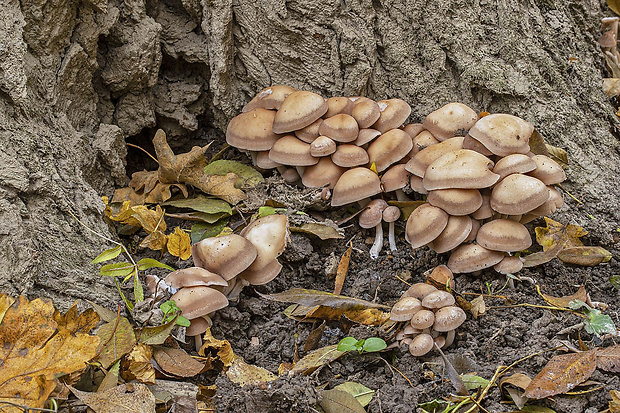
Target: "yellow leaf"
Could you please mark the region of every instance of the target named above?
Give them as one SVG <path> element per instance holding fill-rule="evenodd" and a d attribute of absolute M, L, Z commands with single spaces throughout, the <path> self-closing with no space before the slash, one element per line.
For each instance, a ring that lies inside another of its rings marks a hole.
<path fill-rule="evenodd" d="M 227 340 L 219 340 L 213 337 L 210 328 L 204 333 L 203 340 L 203 345 L 198 352 L 200 356 L 205 356 L 207 350 L 217 350 L 217 355 L 223 363 L 225 367 L 230 367 L 234 361 L 237 357 L 234 353 L 230 344 Z"/>
<path fill-rule="evenodd" d="M 158 251 L 159 250 L 165 250 L 168 240 L 168 236 L 158 230 L 151 233 L 140 243 L 140 247 L 146 247 L 152 250 Z"/>
<path fill-rule="evenodd" d="M 615 390 L 610 390 L 611 401 L 609 401 L 609 412 L 612 413 L 620 413 L 620 392 Z"/>
<path fill-rule="evenodd" d="M 6 312 L 15 301 L 15 299 L 7 295 L 1 294 L 0 295 L 0 322 L 2 322 L 2 320 Z"/>
<path fill-rule="evenodd" d="M 125 317 L 120 317 L 117 324 L 116 321 L 105 324 L 97 331 L 97 336 L 101 338 L 100 346 L 97 348 L 99 355 L 98 359 L 105 369 L 107 368 L 126 354 L 131 351 L 135 342 L 135 336 L 131 325 Z"/>
<path fill-rule="evenodd" d="M 168 235 L 168 239 L 167 248 L 169 253 L 174 256 L 179 257 L 183 260 L 188 260 L 191 256 L 191 240 L 189 235 L 179 227 L 176 227 L 173 233 Z"/>
<path fill-rule="evenodd" d="M 536 227 L 535 229 L 537 242 L 542 246 L 544 251 L 556 246 L 560 246 L 563 248 L 583 245 L 579 238 L 587 235 L 587 232 L 580 226 L 570 224 L 566 226 L 547 217 L 544 217 L 547 227 Z"/>
<path fill-rule="evenodd" d="M 257 366 L 248 364 L 240 357 L 234 360 L 232 364 L 226 372 L 226 374 L 231 381 L 240 385 L 241 386 L 250 385 L 254 385 L 275 380 L 277 376 L 265 369 Z"/>
<path fill-rule="evenodd" d="M 152 350 L 150 346 L 141 343 L 137 343 L 130 353 L 126 354 L 121 363 L 122 369 L 122 376 L 126 381 L 137 380 L 146 384 L 155 384 L 155 370 L 151 364 Z"/>

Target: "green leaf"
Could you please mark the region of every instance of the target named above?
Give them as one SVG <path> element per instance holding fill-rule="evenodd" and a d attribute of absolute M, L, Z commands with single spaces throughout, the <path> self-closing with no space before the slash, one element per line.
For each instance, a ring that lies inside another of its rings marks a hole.
<path fill-rule="evenodd" d="M 122 251 L 122 249 L 121 245 L 116 246 L 116 247 L 108 249 L 104 251 L 94 259 L 91 263 L 94 264 L 103 262 L 111 260 L 119 256 Z"/>
<path fill-rule="evenodd" d="M 586 303 L 580 300 L 579 300 L 576 299 L 569 302 L 569 308 L 573 310 L 578 310 L 584 307 L 585 307 L 587 311 L 593 310 L 586 304 Z"/>
<path fill-rule="evenodd" d="M 137 273 L 134 273 L 134 296 L 136 303 L 138 303 L 144 301 L 144 291 L 141 283 L 138 276 L 137 277 Z"/>
<path fill-rule="evenodd" d="M 229 173 L 234 173 L 239 177 L 235 183 L 235 188 L 252 188 L 264 180 L 263 176 L 256 170 L 250 166 L 235 161 L 225 160 L 218 160 L 211 163 L 204 168 L 205 175 L 225 175 Z"/>
<path fill-rule="evenodd" d="M 487 380 L 472 373 L 465 374 L 460 374 L 465 386 L 468 390 L 473 390 L 485 388 L 489 384 L 489 380 Z"/>
<path fill-rule="evenodd" d="M 615 276 L 611 276 L 609 279 L 610 284 L 616 289 L 619 289 L 620 291 L 620 276 L 618 275 L 613 275 Z"/>
<path fill-rule="evenodd" d="M 167 269 L 174 272 L 174 268 L 173 268 L 154 259 L 150 258 L 144 258 L 137 262 L 138 269 L 139 271 L 143 271 L 154 267 L 163 268 Z"/>
<path fill-rule="evenodd" d="M 200 223 L 194 224 L 191 228 L 190 236 L 192 244 L 194 244 L 204 239 L 212 237 L 219 235 L 229 222 L 228 218 L 222 219 L 213 224 L 205 223 Z"/>
<path fill-rule="evenodd" d="M 610 316 L 605 314 L 601 314 L 599 310 L 592 310 L 588 315 L 589 319 L 585 326 L 585 330 L 590 334 L 594 334 L 599 337 L 605 334 L 616 334 L 616 328 Z"/>
<path fill-rule="evenodd" d="M 269 206 L 261 206 L 263 207 L 259 207 L 258 213 L 256 214 L 254 219 L 262 218 L 263 217 L 276 214 L 280 212 L 286 212 L 286 208 L 277 208 Z"/>
<path fill-rule="evenodd" d="M 169 337 L 172 330 L 175 326 L 177 321 L 177 317 L 173 317 L 172 319 L 164 324 L 158 326 L 152 327 L 146 327 L 141 330 L 139 334 L 139 342 L 149 345 L 158 345 L 163 344 L 165 340 Z"/>
<path fill-rule="evenodd" d="M 353 337 L 344 337 L 339 343 L 336 349 L 341 352 L 344 352 L 356 350 L 357 348 L 356 346 L 358 342 L 358 340 Z"/>
<path fill-rule="evenodd" d="M 372 399 L 375 391 L 359 383 L 355 382 L 346 382 L 341 384 L 334 387 L 334 388 L 348 393 L 355 397 L 358 402 L 364 407 L 368 405 Z"/>
<path fill-rule="evenodd" d="M 122 291 L 120 287 L 120 283 L 118 282 L 117 278 L 113 277 L 117 290 L 118 291 L 121 298 L 123 300 L 127 307 L 129 311 L 133 310 L 134 306 L 132 302 L 127 299 L 125 295 Z"/>
<path fill-rule="evenodd" d="M 101 267 L 100 271 L 100 275 L 106 276 L 117 277 L 124 277 L 129 275 L 133 273 L 135 269 L 132 263 L 126 262 L 120 262 L 122 263 L 107 264 Z"/>
<path fill-rule="evenodd" d="M 173 313 L 181 311 L 180 309 L 173 300 L 168 300 L 160 305 L 161 310 L 164 314 Z"/>
<path fill-rule="evenodd" d="M 212 224 L 225 217 L 230 215 L 224 212 L 213 214 L 205 213 L 203 212 L 193 211 L 186 213 L 166 213 L 166 216 L 169 217 L 192 221 L 197 221 L 204 222 Z"/>
<path fill-rule="evenodd" d="M 180 326 L 189 327 L 191 323 L 190 320 L 183 316 L 178 316 L 176 323 L 176 324 Z"/>
<path fill-rule="evenodd" d="M 424 411 L 428 413 L 441 413 L 447 410 L 451 405 L 451 403 L 443 400 L 435 399 L 429 402 L 421 403 L 418 407 Z"/>
<path fill-rule="evenodd" d="M 228 203 L 220 199 L 210 198 L 203 195 L 198 195 L 198 197 L 168 201 L 163 204 L 165 206 L 171 206 L 179 208 L 186 208 L 209 214 L 215 214 L 224 213 L 228 215 L 232 215 L 232 208 Z"/>
<path fill-rule="evenodd" d="M 363 345 L 363 350 L 366 352 L 375 352 L 380 351 L 386 348 L 387 346 L 386 342 L 382 339 L 377 337 L 371 337 L 367 339 L 366 339 Z"/>

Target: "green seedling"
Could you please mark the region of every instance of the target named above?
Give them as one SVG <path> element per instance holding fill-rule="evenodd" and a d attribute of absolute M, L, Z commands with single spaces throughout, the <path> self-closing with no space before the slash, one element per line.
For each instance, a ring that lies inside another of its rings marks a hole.
<path fill-rule="evenodd" d="M 169 322 L 173 319 L 178 315 L 176 322 L 177 325 L 183 326 L 187 327 L 190 326 L 190 320 L 180 314 L 181 310 L 176 304 L 173 300 L 170 300 L 165 302 L 160 305 L 160 309 L 162 310 L 164 316 L 163 317 L 162 324 L 165 324 Z"/>
<path fill-rule="evenodd" d="M 377 337 L 370 337 L 372 338 L 358 340 L 353 337 L 345 337 L 338 343 L 337 350 L 341 352 L 347 352 L 355 350 L 360 354 L 364 353 L 376 352 L 380 351 L 386 348 L 387 346 L 386 342 L 382 339 Z"/>
<path fill-rule="evenodd" d="M 601 311 L 593 308 L 581 300 L 574 300 L 569 303 L 569 308 L 573 310 L 581 310 L 588 318 L 585 323 L 585 329 L 589 334 L 593 334 L 600 338 L 604 334 L 610 334 L 614 335 L 617 333 L 617 329 L 610 316 L 601 313 Z"/>

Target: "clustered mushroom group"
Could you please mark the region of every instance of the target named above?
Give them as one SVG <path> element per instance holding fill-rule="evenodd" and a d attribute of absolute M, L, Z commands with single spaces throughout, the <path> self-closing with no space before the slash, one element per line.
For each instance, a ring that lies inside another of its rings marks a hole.
<path fill-rule="evenodd" d="M 237 300 L 240 292 L 246 285 L 263 285 L 274 279 L 280 273 L 282 266 L 276 259 L 284 250 L 289 239 L 288 218 L 284 215 L 269 215 L 255 220 L 242 230 L 240 235 L 232 234 L 204 239 L 192 246 L 192 255 L 195 266 L 175 271 L 166 276 L 164 285 L 158 286 L 154 289 L 177 289 L 171 298 L 182 311 L 181 315 L 191 320 L 191 324 L 186 331 L 186 335 L 195 336 L 197 347 L 199 347 L 200 336 L 212 325 L 211 314 L 229 305 L 229 301 Z"/>
<path fill-rule="evenodd" d="M 226 131 L 227 143 L 250 153 L 256 165 L 264 169 L 277 168 L 287 182 L 300 182 L 307 187 L 332 189 L 331 206 L 340 206 L 359 201 L 366 209 L 360 216 L 360 225 L 365 228 L 376 227 L 376 237 L 370 252 L 371 258 L 377 258 L 383 243 L 382 219 L 390 224 L 390 249 L 394 251 L 393 221 L 399 218 L 384 200 L 367 201 L 379 194 L 386 199 L 409 200 L 402 189 L 407 188 L 425 196 L 427 202 L 415 210 L 407 220 L 406 239 L 415 248 L 428 245 L 438 253 L 454 250 L 448 265 L 455 273 L 472 272 L 493 266 L 500 272 L 515 273 L 522 267 L 521 259 L 510 254 L 528 248 L 532 240 L 523 224 L 539 216 L 550 214 L 563 205 L 561 194 L 551 186 L 567 178 L 559 164 L 547 156 L 532 154 L 528 143 L 534 129 L 529 122 L 509 114 L 492 114 L 480 118 L 474 110 L 461 103 L 450 103 L 428 115 L 423 123 L 403 125 L 411 113 L 411 107 L 402 99 L 390 99 L 376 102 L 366 97 L 332 97 L 327 99 L 308 91 L 299 91 L 283 84 L 262 89 L 243 109 L 242 113 L 231 120 Z"/>

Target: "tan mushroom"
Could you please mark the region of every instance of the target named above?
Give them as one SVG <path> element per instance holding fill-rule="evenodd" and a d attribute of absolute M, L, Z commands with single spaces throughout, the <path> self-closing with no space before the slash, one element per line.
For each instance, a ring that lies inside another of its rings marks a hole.
<path fill-rule="evenodd" d="M 398 322 L 403 321 L 409 321 L 417 311 L 421 309 L 421 303 L 419 299 L 412 297 L 403 297 L 393 306 L 390 315 L 390 320 Z"/>
<path fill-rule="evenodd" d="M 229 301 L 222 293 L 212 288 L 203 286 L 190 287 L 182 288 L 174 294 L 171 298 L 182 311 L 181 315 L 189 319 L 197 318 L 211 313 L 227 306 Z"/>
<path fill-rule="evenodd" d="M 400 127 L 407 119 L 411 112 L 411 108 L 408 103 L 401 99 L 389 99 L 376 102 L 380 110 L 380 117 L 372 126 L 372 128 L 384 133 L 392 129 Z"/>
<path fill-rule="evenodd" d="M 472 150 L 481 154 L 485 156 L 491 156 L 494 154 L 478 141 L 468 134 L 464 137 L 463 144 L 463 149 L 467 149 Z"/>
<path fill-rule="evenodd" d="M 505 156 L 517 153 L 526 154 L 530 151 L 529 144 L 529 140 L 533 132 L 534 128 L 532 124 L 522 119 L 512 115 L 504 114 L 492 114 L 479 119 L 469 131 L 469 135 L 481 143 L 495 155 Z"/>
<path fill-rule="evenodd" d="M 204 286 L 221 286 L 225 287 L 229 285 L 224 278 L 217 274 L 200 267 L 188 267 L 190 268 L 181 269 L 168 274 L 165 279 L 166 284 L 177 289 L 185 287 Z"/>
<path fill-rule="evenodd" d="M 433 145 L 431 145 L 420 151 L 406 163 L 406 169 L 413 174 L 423 178 L 427 168 L 435 160 L 445 154 L 457 150 L 462 149 L 463 137 L 455 137 Z"/>
<path fill-rule="evenodd" d="M 372 142 L 368 148 L 369 162 L 374 163 L 378 172 L 384 171 L 391 165 L 403 159 L 412 149 L 412 141 L 409 135 L 405 132 L 399 129 L 393 129 L 384 133 Z"/>
<path fill-rule="evenodd" d="M 415 249 L 425 245 L 437 238 L 445 228 L 448 222 L 448 214 L 441 209 L 425 203 L 414 210 L 408 218 L 406 226 L 406 239 L 412 246 Z"/>
<path fill-rule="evenodd" d="M 425 188 L 429 191 L 438 189 L 457 188 L 466 189 L 485 188 L 494 185 L 499 179 L 499 175 L 495 174 L 488 169 L 493 166 L 493 162 L 485 156 L 470 150 L 463 149 L 449 152 L 438 158 L 429 165 L 425 172 L 423 182 Z"/>
<path fill-rule="evenodd" d="M 304 186 L 312 188 L 320 188 L 328 184 L 328 188 L 333 189 L 341 176 L 347 169 L 338 166 L 333 163 L 330 157 L 322 157 L 316 165 L 306 167 L 302 178 L 302 182 Z"/>
<path fill-rule="evenodd" d="M 310 148 L 310 152 L 311 156 L 316 157 L 321 157 L 328 156 L 332 154 L 337 151 L 337 146 L 335 142 L 331 138 L 324 136 L 319 136 L 311 143 Z"/>
<path fill-rule="evenodd" d="M 397 250 L 394 231 L 394 222 L 399 219 L 401 213 L 399 208 L 395 206 L 387 206 L 383 211 L 383 221 L 387 222 L 389 227 L 388 238 L 390 249 L 393 252 Z"/>
<path fill-rule="evenodd" d="M 350 115 L 354 107 L 354 103 L 346 97 L 331 97 L 326 100 L 328 107 L 327 113 L 323 114 L 324 118 L 328 118 L 338 114 L 345 114 Z"/>
<path fill-rule="evenodd" d="M 358 201 L 375 195 L 381 192 L 381 183 L 379 178 L 376 173 L 367 168 L 357 167 L 344 172 L 334 187 L 331 203 L 332 206 L 339 206 Z"/>
<path fill-rule="evenodd" d="M 358 146 L 350 144 L 342 144 L 337 146 L 336 150 L 331 156 L 332 161 L 337 165 L 343 167 L 347 168 L 364 165 L 368 163 L 369 159 L 368 153 L 362 148 Z"/>
<path fill-rule="evenodd" d="M 566 174 L 560 165 L 552 159 L 544 155 L 536 155 L 530 159 L 535 162 L 536 168 L 527 174 L 540 180 L 546 185 L 551 185 L 560 183 L 566 180 Z"/>
<path fill-rule="evenodd" d="M 494 266 L 494 270 L 502 274 L 514 274 L 520 271 L 523 267 L 524 259 L 516 256 L 506 256 L 504 259 Z"/>
<path fill-rule="evenodd" d="M 439 190 L 428 191 L 427 200 L 431 205 L 441 208 L 449 214 L 457 216 L 472 214 L 482 206 L 483 200 L 482 196 L 477 189 L 441 189 Z"/>
<path fill-rule="evenodd" d="M 275 162 L 270 159 L 269 158 L 269 151 L 261 151 L 256 154 L 256 156 L 255 163 L 257 167 L 264 169 L 271 169 L 276 168 L 280 166 L 282 166 L 282 164 Z"/>
<path fill-rule="evenodd" d="M 273 129 L 274 133 L 286 133 L 301 129 L 313 123 L 327 112 L 328 106 L 324 98 L 317 94 L 307 91 L 295 91 L 286 97 L 282 103 L 275 116 L 273 123 Z"/>
<path fill-rule="evenodd" d="M 442 141 L 455 136 L 455 133 L 459 130 L 469 130 L 475 124 L 478 119 L 477 113 L 468 106 L 461 103 L 453 102 L 446 105 L 430 113 L 425 119 L 423 124 L 424 128 L 433 134 L 438 140 Z"/>
<path fill-rule="evenodd" d="M 272 125 L 277 112 L 265 109 L 258 108 L 251 111 L 240 114 L 233 118 L 229 123 L 226 132 L 226 142 L 230 145 L 241 149 L 253 151 L 268 151 L 281 136 L 272 131 Z"/>
<path fill-rule="evenodd" d="M 257 250 L 257 256 L 253 263 L 246 269 L 239 276 L 253 285 L 259 285 L 267 283 L 277 276 L 282 267 L 278 262 L 276 258 L 283 252 L 289 239 L 288 220 L 285 215 L 269 215 L 251 222 L 240 234 L 253 244 Z"/>
<path fill-rule="evenodd" d="M 352 116 L 344 114 L 339 114 L 328 118 L 324 119 L 319 128 L 319 134 L 330 138 L 337 142 L 341 142 L 346 143 L 356 141 L 359 130 L 358 124 Z"/>
<path fill-rule="evenodd" d="M 415 313 L 411 319 L 410 324 L 413 328 L 422 330 L 428 328 L 432 326 L 434 322 L 434 312 L 426 309 L 420 309 Z"/>
<path fill-rule="evenodd" d="M 423 182 L 423 178 L 420 177 L 412 174 L 410 177 L 410 179 L 409 183 L 412 190 L 420 194 L 427 194 L 428 192 L 424 187 Z"/>
<path fill-rule="evenodd" d="M 382 175 L 381 180 L 383 187 L 383 192 L 391 192 L 399 190 L 405 187 L 409 182 L 410 173 L 405 170 L 405 164 L 398 164 L 392 166 Z"/>
<path fill-rule="evenodd" d="M 190 320 L 190 326 L 186 328 L 186 336 L 198 336 L 206 332 L 207 329 L 211 328 L 213 323 L 210 317 L 205 315 L 201 317 L 195 318 Z M 199 348 L 202 346 L 198 346 L 198 350 Z"/>
<path fill-rule="evenodd" d="M 278 110 L 282 103 L 287 96 L 296 91 L 294 88 L 284 85 L 274 85 L 263 89 L 247 104 L 243 107 L 242 112 L 248 112 L 257 108 L 272 109 Z"/>
<path fill-rule="evenodd" d="M 463 242 L 464 243 L 471 242 L 475 241 L 478 232 L 482 224 L 480 220 L 472 218 L 472 227 L 471 231 L 469 235 Z"/>
<path fill-rule="evenodd" d="M 452 250 L 461 244 L 470 234 L 472 227 L 472 219 L 468 216 L 456 216 L 450 215 L 446 227 L 436 239 L 429 243 L 429 247 L 437 253 L 443 253 Z"/>
<path fill-rule="evenodd" d="M 207 270 L 220 275 L 227 281 L 236 276 L 251 265 L 257 257 L 258 252 L 254 245 L 244 237 L 234 234 L 207 238 L 197 243 L 192 246 L 192 254 L 195 264 Z"/>
<path fill-rule="evenodd" d="M 434 330 L 440 332 L 446 332 L 454 330 L 462 325 L 466 319 L 466 315 L 464 311 L 459 307 L 453 306 L 447 306 L 439 309 L 435 314 L 435 321 L 433 327 Z"/>
<path fill-rule="evenodd" d="M 429 294 L 437 290 L 437 288 L 429 284 L 423 283 L 414 283 L 401 297 L 412 297 L 416 298 L 421 301 Z"/>
<path fill-rule="evenodd" d="M 491 208 L 501 214 L 510 215 L 518 215 L 526 213 L 540 206 L 549 199 L 549 191 L 543 182 L 533 177 L 521 174 L 512 174 L 505 178 L 498 184 L 493 189 L 490 201 Z"/>
<path fill-rule="evenodd" d="M 374 129 L 367 128 L 359 130 L 358 136 L 355 141 L 351 142 L 353 144 L 362 147 L 366 147 L 368 144 L 381 135 L 381 132 Z"/>
<path fill-rule="evenodd" d="M 415 337 L 412 341 L 409 346 L 409 352 L 415 357 L 419 357 L 423 356 L 428 353 L 433 349 L 434 343 L 433 337 L 428 334 L 424 333 Z"/>
<path fill-rule="evenodd" d="M 383 232 L 381 223 L 383 216 L 383 212 L 387 206 L 387 202 L 381 199 L 374 199 L 368 204 L 363 212 L 359 216 L 359 223 L 360 227 L 367 229 L 375 227 L 376 231 L 376 234 L 374 242 L 370 250 L 370 259 L 377 259 L 383 244 Z"/>
<path fill-rule="evenodd" d="M 504 257 L 505 253 L 497 251 L 492 251 L 476 244 L 464 244 L 457 248 L 451 255 L 447 265 L 453 273 L 468 273 L 477 271 L 491 267 L 501 261 Z"/>
<path fill-rule="evenodd" d="M 310 144 L 304 142 L 292 135 L 287 135 L 279 139 L 279 140 L 274 144 L 269 152 L 269 158 L 273 161 L 284 165 L 297 166 L 308 166 L 316 164 L 320 159 L 312 156 L 310 150 Z"/>
<path fill-rule="evenodd" d="M 524 174 L 536 169 L 536 162 L 531 158 L 523 154 L 513 154 L 504 157 L 498 161 L 493 170 L 493 172 L 500 175 L 500 181 L 509 175 L 516 173 Z"/>
<path fill-rule="evenodd" d="M 294 134 L 301 140 L 307 143 L 311 143 L 320 136 L 319 131 L 320 126 L 324 120 L 322 118 L 317 120 L 309 125 L 301 129 L 295 131 Z"/>
<path fill-rule="evenodd" d="M 530 247 L 532 243 L 531 237 L 527 229 L 524 225 L 509 219 L 496 219 L 485 224 L 479 229 L 476 240 L 478 244 L 487 249 L 497 251 L 512 252 L 524 250 Z"/>
<path fill-rule="evenodd" d="M 490 203 L 491 195 L 485 192 L 486 193 L 481 193 L 482 197 L 482 205 L 476 211 L 471 214 L 472 218 L 479 220 L 487 219 L 492 217 L 495 211 L 491 207 Z"/>
<path fill-rule="evenodd" d="M 411 151 L 408 156 L 411 158 L 419 152 L 424 149 L 432 145 L 440 143 L 441 142 L 437 139 L 428 131 L 423 130 L 419 134 L 415 135 L 412 139 L 413 146 Z"/>
<path fill-rule="evenodd" d="M 436 309 L 448 306 L 451 306 L 455 304 L 455 299 L 453 295 L 445 291 L 439 290 L 426 295 L 422 301 L 422 306 L 429 309 Z"/>
<path fill-rule="evenodd" d="M 365 98 L 360 98 L 354 101 L 354 107 L 352 110 L 351 114 L 357 122 L 360 129 L 369 128 L 378 120 L 381 114 L 380 109 L 377 103 L 371 99 Z"/>
<path fill-rule="evenodd" d="M 414 123 L 412 124 L 404 125 L 403 130 L 410 135 L 412 139 L 414 138 L 422 132 L 424 131 L 424 126 L 420 123 Z"/>

